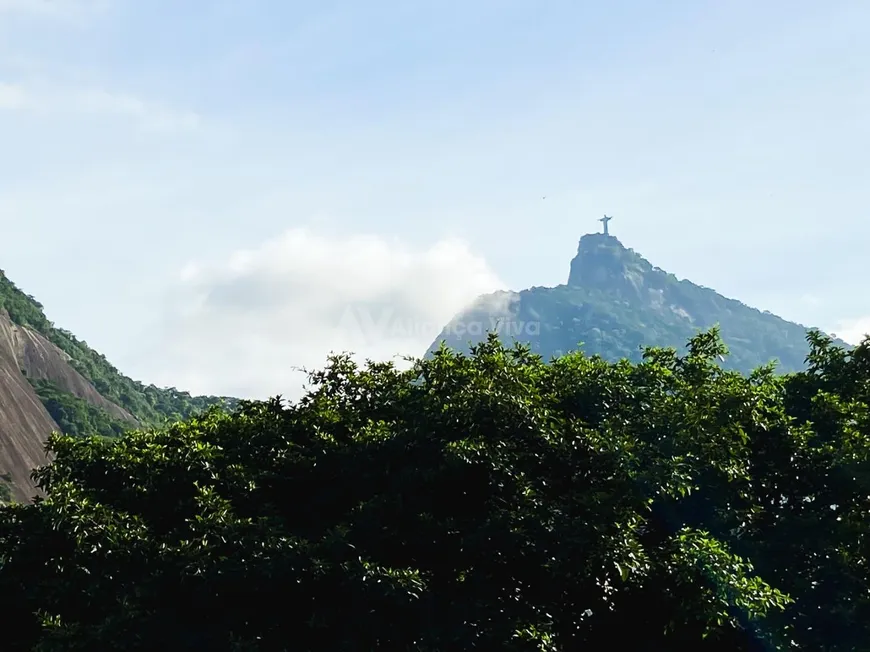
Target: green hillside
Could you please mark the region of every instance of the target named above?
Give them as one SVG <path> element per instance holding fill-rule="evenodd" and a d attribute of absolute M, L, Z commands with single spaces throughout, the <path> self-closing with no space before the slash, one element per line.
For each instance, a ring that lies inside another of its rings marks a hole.
<path fill-rule="evenodd" d="M 7 312 L 12 322 L 37 332 L 70 356 L 70 365 L 92 383 L 101 395 L 126 410 L 144 425 L 155 425 L 191 417 L 214 405 L 233 406 L 237 400 L 228 397 L 198 396 L 173 388 L 159 388 L 153 385 L 145 385 L 124 375 L 104 357 L 70 332 L 56 326 L 46 317 L 42 305 L 33 297 L 24 293 L 0 269 L 0 309 Z M 72 432 L 108 434 L 118 430 L 119 421 L 97 407 L 91 406 L 50 383 L 43 382 L 35 387 L 45 406 L 62 427 L 68 427 Z"/>

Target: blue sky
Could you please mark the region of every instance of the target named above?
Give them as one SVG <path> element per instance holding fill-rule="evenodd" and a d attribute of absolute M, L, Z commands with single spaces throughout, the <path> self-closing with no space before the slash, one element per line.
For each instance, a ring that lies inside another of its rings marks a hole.
<path fill-rule="evenodd" d="M 864 289 L 870 201 L 870 4 L 856 0 L 613 1 L 541 0 L 302 2 L 271 0 L 0 0 L 0 265 L 21 287 L 41 300 L 54 322 L 76 333 L 137 379 L 201 391 L 259 396 L 281 392 L 297 381 L 292 365 L 319 366 L 331 349 L 353 348 L 365 354 L 420 353 L 452 313 L 481 291 L 563 283 L 579 237 L 601 226 L 595 220 L 607 212 L 613 233 L 658 266 L 790 319 L 850 336 L 870 329 L 870 299 Z M 353 340 L 336 321 L 341 307 L 363 301 L 393 308 L 421 326 L 418 332 Z"/>

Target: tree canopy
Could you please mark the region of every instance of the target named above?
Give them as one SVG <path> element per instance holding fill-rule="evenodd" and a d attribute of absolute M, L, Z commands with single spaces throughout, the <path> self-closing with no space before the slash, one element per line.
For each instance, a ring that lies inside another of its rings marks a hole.
<path fill-rule="evenodd" d="M 466 356 L 445 349 L 403 371 L 387 363 L 354 364 L 348 356 L 333 356 L 324 370 L 312 373 L 310 391 L 299 401 L 242 402 L 233 413 L 217 409 L 164 428 L 132 432 L 113 440 L 54 435 L 49 444 L 56 460 L 36 473 L 46 498 L 0 509 L 0 604 L 3 650 L 563 650 L 634 649 L 672 651 L 826 650 L 840 652 L 870 649 L 867 510 L 870 493 L 870 341 L 848 352 L 818 333 L 811 334 L 807 371 L 780 377 L 769 366 L 746 376 L 721 369 L 714 360 L 726 352 L 715 330 L 693 337 L 684 355 L 669 349 L 648 349 L 642 361 L 612 363 L 576 352 L 546 363 L 521 346 L 505 349 L 494 335 Z"/>

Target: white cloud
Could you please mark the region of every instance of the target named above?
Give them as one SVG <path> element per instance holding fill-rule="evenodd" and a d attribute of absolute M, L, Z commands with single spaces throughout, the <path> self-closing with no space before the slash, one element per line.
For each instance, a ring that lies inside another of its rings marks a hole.
<path fill-rule="evenodd" d="M 123 93 L 115 93 L 96 88 L 72 88 L 43 84 L 16 84 L 0 82 L 0 110 L 17 110 L 49 115 L 68 114 L 87 116 L 114 116 L 131 119 L 144 129 L 159 131 L 187 130 L 197 128 L 200 123 L 200 116 L 193 112 L 176 110 Z"/>
<path fill-rule="evenodd" d="M 200 118 L 197 113 L 185 111 L 176 111 L 160 105 L 146 102 L 136 97 L 128 95 L 111 93 L 103 90 L 84 90 L 68 95 L 69 107 L 82 113 L 125 116 L 135 119 L 145 128 L 157 130 L 194 129 L 200 124 Z"/>
<path fill-rule="evenodd" d="M 239 251 L 217 264 L 194 263 L 185 267 L 169 302 L 162 331 L 154 334 L 153 349 L 145 354 L 137 375 L 161 385 L 172 385 L 197 393 L 213 393 L 258 398 L 274 395 L 297 396 L 305 378 L 298 368 L 322 369 L 330 352 L 352 351 L 357 359 L 396 360 L 399 355 L 421 356 L 450 319 L 479 295 L 503 286 L 486 262 L 460 241 L 444 240 L 422 250 L 396 240 L 372 235 L 329 236 L 295 228 L 253 250 Z"/>
<path fill-rule="evenodd" d="M 839 323 L 838 327 L 835 331 L 836 336 L 840 338 L 847 343 L 857 345 L 862 341 L 865 335 L 870 334 L 870 316 L 866 317 L 843 321 Z"/>
<path fill-rule="evenodd" d="M 27 95 L 20 87 L 12 84 L 8 84 L 0 82 L 0 110 L 7 109 L 20 109 L 25 107 L 27 103 Z"/>
<path fill-rule="evenodd" d="M 25 14 L 45 17 L 70 19 L 84 16 L 105 10 L 110 5 L 110 0 L 0 0 L 0 14 L 7 13 Z"/>
<path fill-rule="evenodd" d="M 817 295 L 811 294 L 804 294 L 799 297 L 799 302 L 805 306 L 810 307 L 817 308 L 823 304 L 823 299 Z"/>

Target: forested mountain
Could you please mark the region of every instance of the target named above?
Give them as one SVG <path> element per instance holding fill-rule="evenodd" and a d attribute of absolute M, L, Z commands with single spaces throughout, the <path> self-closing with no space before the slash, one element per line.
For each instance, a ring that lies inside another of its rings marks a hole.
<path fill-rule="evenodd" d="M 29 478 L 31 468 L 45 462 L 43 446 L 50 433 L 56 430 L 73 435 L 94 434 L 113 437 L 130 428 L 160 424 L 190 417 L 213 405 L 233 406 L 234 398 L 196 396 L 176 389 L 146 386 L 123 375 L 101 355 L 71 333 L 56 326 L 48 320 L 39 301 L 23 292 L 0 270 L 0 483 L 3 495 L 27 501 L 35 490 Z"/>
<path fill-rule="evenodd" d="M 597 354 L 610 361 L 627 358 L 638 362 L 645 346 L 683 347 L 686 341 L 696 333 L 717 325 L 730 353 L 725 362 L 726 367 L 746 373 L 774 359 L 781 373 L 803 369 L 808 351 L 807 328 L 753 308 L 659 269 L 611 235 L 589 234 L 581 238 L 576 256 L 571 262 L 567 283 L 556 287 L 535 287 L 519 292 L 502 292 L 484 296 L 452 320 L 431 345 L 430 354 L 443 341 L 456 350 L 468 352 L 469 345 L 484 340 L 488 331 L 495 330 L 506 343 L 515 340 L 529 343 L 532 350 L 547 359 L 581 347 L 588 355 Z"/>

